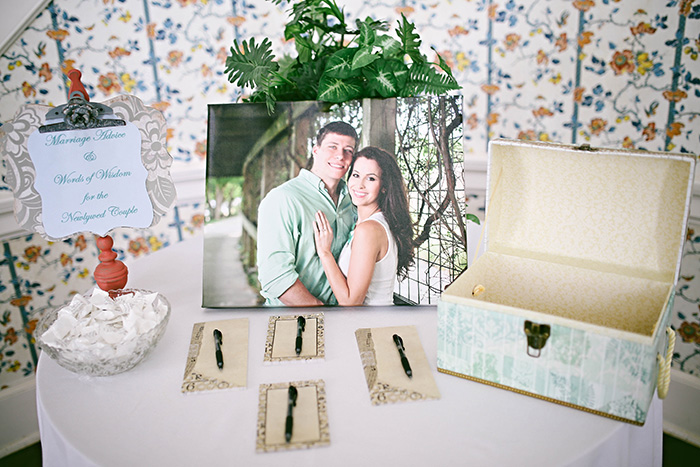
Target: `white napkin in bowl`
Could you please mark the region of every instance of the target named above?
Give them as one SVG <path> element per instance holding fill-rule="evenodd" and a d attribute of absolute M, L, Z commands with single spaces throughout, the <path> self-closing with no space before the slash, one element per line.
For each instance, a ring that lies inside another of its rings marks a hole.
<path fill-rule="evenodd" d="M 75 295 L 69 304 L 57 312 L 57 318 L 41 337 L 44 343 L 55 349 L 70 351 L 76 358 L 84 354 L 86 362 L 96 357 L 106 359 L 129 355 L 134 351 L 139 337 L 153 329 L 163 318 L 167 312 L 167 304 L 156 305 L 157 293 L 143 293 L 137 290 L 118 296 L 113 300 L 108 294 L 95 286 L 89 296 Z"/>

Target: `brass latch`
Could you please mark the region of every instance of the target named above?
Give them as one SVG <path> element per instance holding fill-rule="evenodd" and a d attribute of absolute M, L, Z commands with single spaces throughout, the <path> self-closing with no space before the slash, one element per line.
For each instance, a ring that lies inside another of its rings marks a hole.
<path fill-rule="evenodd" d="M 527 337 L 527 354 L 532 357 L 537 358 L 541 355 L 541 350 L 545 345 L 548 338 L 549 338 L 551 329 L 550 325 L 534 323 L 528 320 L 526 320 L 524 324 L 524 331 Z M 531 348 L 537 351 L 537 353 L 531 353 Z"/>

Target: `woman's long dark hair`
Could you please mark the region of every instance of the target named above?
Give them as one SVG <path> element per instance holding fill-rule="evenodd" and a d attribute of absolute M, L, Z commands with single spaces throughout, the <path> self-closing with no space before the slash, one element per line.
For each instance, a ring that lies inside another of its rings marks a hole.
<path fill-rule="evenodd" d="M 377 200 L 379 208 L 382 212 L 389 226 L 397 246 L 398 258 L 397 273 L 400 279 L 406 277 L 408 268 L 414 264 L 413 232 L 413 223 L 409 211 L 407 192 L 403 178 L 395 158 L 385 150 L 372 146 L 368 146 L 355 153 L 348 174 L 349 178 L 352 174 L 355 162 L 360 157 L 375 161 L 381 169 L 381 186 L 379 195 Z"/>

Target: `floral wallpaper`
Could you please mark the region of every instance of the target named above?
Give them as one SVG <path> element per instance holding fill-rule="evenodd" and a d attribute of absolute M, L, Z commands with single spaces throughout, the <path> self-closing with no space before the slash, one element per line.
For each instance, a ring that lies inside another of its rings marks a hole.
<path fill-rule="evenodd" d="M 40 317 L 45 310 L 59 306 L 68 301 L 73 294 L 86 292 L 94 285 L 93 272 L 98 263 L 98 250 L 93 235 L 77 235 L 73 238 L 60 242 L 48 242 L 36 233 L 3 242 L 0 260 L 0 390 L 10 387 L 11 383 L 34 373 L 38 356 L 38 351 L 32 334 Z M 112 233 L 118 258 L 129 267 L 140 257 L 200 233 L 204 222 L 203 207 L 198 204 L 180 204 L 170 210 L 156 227 L 136 230 L 116 229 Z M 126 286 L 138 286 L 129 282 Z"/>
<path fill-rule="evenodd" d="M 450 63 L 463 88 L 467 157 L 484 157 L 489 139 L 504 137 L 610 147 L 697 152 L 700 127 L 695 120 L 700 113 L 700 4 L 693 0 L 370 0 L 363 2 L 336 0 L 351 20 L 371 16 L 394 24 L 402 13 L 415 23 L 423 41 L 424 53 L 431 56 L 434 48 Z M 168 150 L 174 158 L 173 173 L 183 170 L 205 171 L 207 103 L 236 102 L 246 92 L 229 84 L 223 72 L 225 59 L 234 39 L 271 37 L 277 55 L 293 51 L 293 44 L 282 39 L 288 4 L 257 0 L 54 0 L 0 58 L 0 122 L 10 120 L 21 104 L 32 102 L 59 105 L 67 100 L 66 72 L 78 68 L 92 100 L 99 102 L 118 93 L 131 93 L 163 112 L 168 123 Z M 0 388 L 34 371 L 37 353 L 30 333 L 41 311 L 66 300 L 71 293 L 88 289 L 97 254 L 93 239 L 81 237 L 62 243 L 48 243 L 34 235 L 5 241 L 0 272 Z M 680 335 L 673 366 L 700 377 L 700 273 L 697 227 L 688 235 L 673 325 Z M 121 257 L 133 259 L 201 232 L 204 210 L 202 205 L 177 203 L 167 218 L 148 232 L 126 231 L 113 235 Z M 0 182 L 0 193 L 8 188 Z"/>
<path fill-rule="evenodd" d="M 680 275 L 672 320 L 672 325 L 678 332 L 672 366 L 684 372 L 700 377 L 700 267 L 700 224 L 688 229 L 683 256 Z"/>
<path fill-rule="evenodd" d="M 2 275 L 0 279 L 0 336 L 2 340 L 0 344 L 0 375 L 12 374 L 24 376 L 32 375 L 35 369 L 37 353 L 32 333 L 43 311 L 63 303 L 65 294 L 79 292 L 91 286 L 90 268 L 96 266 L 96 256 L 90 254 L 86 237 L 82 235 L 65 242 L 48 244 L 37 235 L 29 235 L 16 241 L 3 243 L 3 254 L 0 264 Z M 4 388 L 11 378 L 4 376 L 0 379 L 0 388 Z"/>

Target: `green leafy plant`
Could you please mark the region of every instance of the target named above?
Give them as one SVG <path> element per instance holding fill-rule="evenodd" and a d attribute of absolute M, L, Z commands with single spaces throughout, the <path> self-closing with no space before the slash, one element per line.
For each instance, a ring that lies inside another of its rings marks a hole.
<path fill-rule="evenodd" d="M 335 103 L 366 97 L 408 97 L 423 94 L 440 94 L 460 88 L 445 60 L 435 51 L 438 63 L 431 62 L 420 50 L 421 40 L 413 25 L 403 14 L 397 24 L 395 38 L 385 32 L 389 31 L 388 23 L 367 17 L 363 20 L 357 19 L 353 29 L 346 23 L 344 11 L 338 7 L 334 0 L 292 0 L 289 20 L 285 27 L 284 36 L 286 40 L 294 40 L 297 58 L 286 55 L 277 61 L 272 52 L 272 44 L 268 38 L 256 43 L 254 38 L 239 43 L 235 40 L 225 68 L 229 81 L 242 87 L 251 87 L 253 92 L 248 101 L 266 103 L 269 111 L 273 110 L 276 101 L 318 100 Z M 279 5 L 283 0 L 268 0 Z"/>

